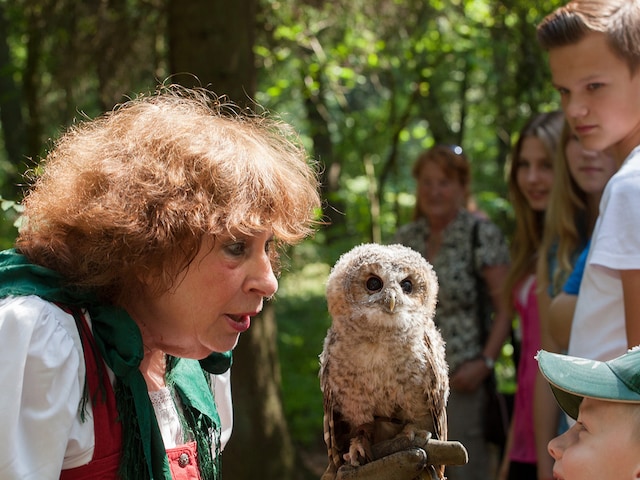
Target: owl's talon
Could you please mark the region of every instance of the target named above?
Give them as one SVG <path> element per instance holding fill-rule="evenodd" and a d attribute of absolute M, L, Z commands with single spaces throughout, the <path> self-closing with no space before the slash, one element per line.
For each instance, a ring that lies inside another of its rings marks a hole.
<path fill-rule="evenodd" d="M 422 429 L 416 428 L 416 426 L 412 424 L 409 424 L 404 427 L 402 431 L 399 435 L 403 435 L 407 437 L 411 443 L 417 446 L 423 446 L 427 444 L 432 435 L 430 431 Z"/>
<path fill-rule="evenodd" d="M 367 458 L 367 449 L 365 443 L 366 440 L 359 436 L 351 439 L 350 445 L 348 453 L 344 455 L 345 461 L 354 466 L 361 466 L 361 460 L 366 462 Z"/>

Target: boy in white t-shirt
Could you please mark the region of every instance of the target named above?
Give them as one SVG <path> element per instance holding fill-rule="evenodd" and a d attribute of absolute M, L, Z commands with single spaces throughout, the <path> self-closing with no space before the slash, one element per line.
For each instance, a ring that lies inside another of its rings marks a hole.
<path fill-rule="evenodd" d="M 610 150 L 620 167 L 604 191 L 581 286 L 572 327 L 568 353 L 575 356 L 601 360 L 609 360 L 622 354 L 631 346 L 640 344 L 640 147 L 640 76 L 640 0 L 574 0 L 550 14 L 538 27 L 538 40 L 548 52 L 553 84 L 560 93 L 563 110 L 572 129 L 586 148 L 594 150 Z"/>

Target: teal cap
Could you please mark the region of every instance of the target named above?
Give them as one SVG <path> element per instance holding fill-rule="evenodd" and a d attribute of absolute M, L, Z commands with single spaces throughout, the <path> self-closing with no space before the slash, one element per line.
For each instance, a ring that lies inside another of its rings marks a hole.
<path fill-rule="evenodd" d="M 580 404 L 583 398 L 587 397 L 607 401 L 635 403 L 640 403 L 640 347 L 636 347 L 625 354 L 606 362 L 592 360 L 547 352 L 543 350 L 539 351 L 536 358 L 541 372 L 548 382 L 559 405 L 570 417 L 577 419 Z"/>

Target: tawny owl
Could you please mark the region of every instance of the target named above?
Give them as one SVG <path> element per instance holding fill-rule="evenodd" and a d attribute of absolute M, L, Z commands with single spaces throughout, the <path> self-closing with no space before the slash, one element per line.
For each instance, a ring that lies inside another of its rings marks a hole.
<path fill-rule="evenodd" d="M 332 319 L 320 358 L 320 380 L 324 403 L 324 434 L 329 454 L 329 471 L 335 472 L 345 462 L 355 466 L 370 461 L 370 446 L 398 435 L 414 436 L 417 431 L 429 431 L 436 439 L 447 440 L 446 404 L 449 392 L 448 373 L 443 339 L 433 320 L 438 290 L 437 277 L 431 266 L 418 252 L 401 245 L 364 244 L 354 248 L 338 259 L 329 276 L 326 291 L 329 312 Z M 444 466 L 437 466 L 437 475 L 443 479 Z"/>

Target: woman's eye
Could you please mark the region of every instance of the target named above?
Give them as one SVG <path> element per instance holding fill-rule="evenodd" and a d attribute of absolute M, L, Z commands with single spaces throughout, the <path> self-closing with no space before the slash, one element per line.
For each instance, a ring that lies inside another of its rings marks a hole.
<path fill-rule="evenodd" d="M 368 278 L 366 282 L 366 289 L 372 292 L 376 292 L 381 290 L 383 286 L 383 282 L 382 281 L 379 277 L 375 276 L 372 276 Z"/>
<path fill-rule="evenodd" d="M 403 291 L 403 292 L 407 293 L 411 293 L 413 290 L 413 284 L 411 280 L 409 279 L 404 279 L 400 284 Z"/>
<path fill-rule="evenodd" d="M 272 236 L 266 241 L 265 246 L 265 252 L 269 254 L 273 254 L 277 255 L 278 251 L 278 242 L 274 235 Z"/>
<path fill-rule="evenodd" d="M 225 246 L 225 250 L 231 255 L 236 256 L 241 256 L 245 251 L 246 247 L 244 243 L 242 242 L 236 242 Z"/>

